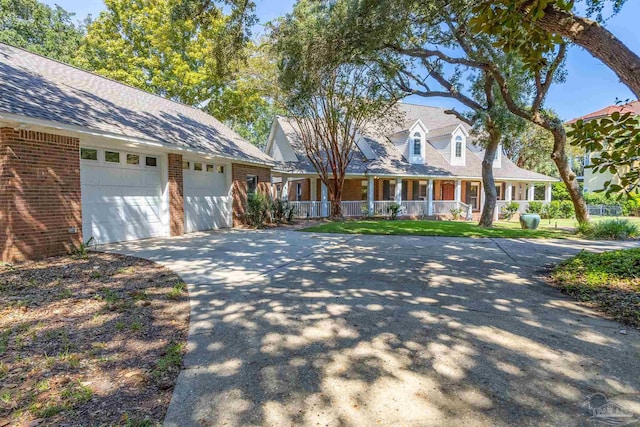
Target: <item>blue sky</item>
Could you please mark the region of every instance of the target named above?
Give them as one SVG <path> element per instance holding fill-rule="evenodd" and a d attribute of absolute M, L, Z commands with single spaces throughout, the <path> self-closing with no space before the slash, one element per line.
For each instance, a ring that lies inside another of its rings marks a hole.
<path fill-rule="evenodd" d="M 580 116 L 615 103 L 617 99 L 625 100 L 634 98 L 632 93 L 618 80 L 617 76 L 598 60 L 594 59 L 589 53 L 578 47 L 570 47 L 568 54 L 566 83 L 552 86 L 546 105 L 554 110 L 565 120 Z M 628 0 L 621 13 L 609 19 L 605 26 L 631 49 L 640 54 L 640 0 Z M 104 8 L 103 0 L 43 0 L 49 5 L 57 4 L 71 12 L 75 12 L 78 19 L 83 19 L 87 14 L 98 15 Z M 261 23 L 267 22 L 290 11 L 296 0 L 256 0 L 257 14 Z M 458 106 L 453 100 L 426 99 L 414 96 L 408 98 L 407 102 L 439 106 L 452 107 Z M 261 28 L 256 28 L 253 32 L 261 32 Z"/>

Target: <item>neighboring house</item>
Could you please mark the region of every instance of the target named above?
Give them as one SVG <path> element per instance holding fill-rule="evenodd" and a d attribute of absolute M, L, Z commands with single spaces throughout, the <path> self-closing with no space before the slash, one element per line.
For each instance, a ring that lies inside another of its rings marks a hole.
<path fill-rule="evenodd" d="M 481 177 L 481 167 L 484 150 L 474 144 L 468 126 L 454 116 L 444 113 L 446 109 L 402 103 L 398 105 L 405 117 L 404 124 L 384 133 L 370 131 L 358 140 L 343 191 L 343 213 L 347 216 L 360 216 L 364 214 L 384 214 L 393 201 L 401 204 L 401 214 L 418 217 L 449 217 L 452 209 L 463 209 L 463 215 L 478 217 L 484 201 L 484 193 Z M 275 195 L 287 198 L 297 206 L 299 217 L 327 216 L 327 187 L 318 178 L 318 174 L 306 156 L 304 148 L 297 134 L 295 120 L 277 116 L 265 151 L 281 164 L 273 171 Z M 551 184 L 558 179 L 519 168 L 500 151 L 494 163 L 494 174 L 498 195 L 498 209 L 511 201 L 520 201 L 520 210 L 525 211 L 528 202 L 536 199 L 549 202 L 551 198 Z"/>
<path fill-rule="evenodd" d="M 211 116 L 199 110 L 20 49 L 0 44 L 0 251 L 2 261 L 24 260 L 62 253 L 93 237 L 96 244 L 172 235 L 231 226 L 242 220 L 247 191 L 270 191 L 272 159 Z"/>
<path fill-rule="evenodd" d="M 622 114 L 629 113 L 640 116 L 640 100 L 622 105 L 612 105 L 580 117 L 574 119 L 568 122 L 569 126 L 579 120 L 587 121 L 600 119 L 611 116 L 614 112 L 618 112 Z M 591 192 L 603 189 L 605 181 L 619 182 L 613 174 L 607 171 L 603 173 L 596 173 L 590 168 L 584 167 L 584 192 Z M 599 152 L 587 152 L 584 161 L 584 166 L 590 165 L 593 158 L 598 156 Z"/>

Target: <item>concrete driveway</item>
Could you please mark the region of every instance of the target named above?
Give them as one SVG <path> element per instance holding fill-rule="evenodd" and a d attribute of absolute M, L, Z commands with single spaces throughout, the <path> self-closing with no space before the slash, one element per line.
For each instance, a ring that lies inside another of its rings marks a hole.
<path fill-rule="evenodd" d="M 165 423 L 169 426 L 291 426 L 586 425 L 594 407 L 602 405 L 605 397 L 640 418 L 640 332 L 624 328 L 569 299 L 541 281 L 547 267 L 583 249 L 600 250 L 633 245 L 567 241 L 445 238 L 427 237 L 320 235 L 291 231 L 230 231 L 113 245 L 104 249 L 158 261 L 176 271 L 188 283 L 192 305 L 188 351 Z"/>

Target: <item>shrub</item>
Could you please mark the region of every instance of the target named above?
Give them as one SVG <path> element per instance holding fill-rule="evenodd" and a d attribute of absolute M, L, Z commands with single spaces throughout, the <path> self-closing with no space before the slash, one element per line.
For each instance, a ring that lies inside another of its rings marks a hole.
<path fill-rule="evenodd" d="M 631 215 L 636 216 L 640 216 L 640 194 L 629 194 L 627 198 L 623 201 L 622 206 L 622 214 L 626 216 Z"/>
<path fill-rule="evenodd" d="M 277 224 L 288 223 L 292 223 L 295 211 L 295 208 L 289 201 L 280 199 L 276 199 L 271 201 L 270 207 L 272 213 L 273 219 Z"/>
<path fill-rule="evenodd" d="M 388 210 L 390 217 L 391 220 L 397 220 L 398 213 L 401 207 L 400 204 L 393 202 L 395 203 L 391 203 L 388 207 Z"/>
<path fill-rule="evenodd" d="M 576 233 L 579 234 L 586 236 L 590 236 L 592 234 L 593 230 L 593 223 L 588 221 L 581 221 L 576 228 Z"/>
<path fill-rule="evenodd" d="M 454 221 L 460 220 L 462 217 L 463 210 L 460 208 L 454 208 L 450 209 L 450 212 Z"/>
<path fill-rule="evenodd" d="M 564 200 L 560 202 L 560 209 L 559 207 L 561 219 L 562 218 L 571 218 L 575 216 L 575 208 L 572 201 L 568 200 Z"/>
<path fill-rule="evenodd" d="M 256 228 L 263 228 L 268 216 L 269 206 L 269 202 L 267 197 L 260 193 L 248 194 L 246 209 L 245 210 L 245 217 L 247 224 Z"/>
<path fill-rule="evenodd" d="M 621 240 L 638 236 L 638 228 L 636 224 L 626 219 L 611 219 L 609 220 L 605 220 L 595 223 L 589 237 L 597 239 L 602 239 Z"/>
<path fill-rule="evenodd" d="M 534 213 L 541 214 L 543 209 L 543 203 L 539 201 L 531 201 L 533 202 L 529 202 L 529 205 L 527 211 L 529 213 Z"/>
<path fill-rule="evenodd" d="M 556 201 L 553 201 L 548 204 L 544 205 L 542 211 L 542 218 L 547 219 L 552 219 L 559 218 L 560 214 L 560 202 Z"/>
<path fill-rule="evenodd" d="M 519 203 L 515 202 L 510 202 L 510 203 L 502 207 L 502 212 L 504 216 L 504 218 L 508 221 L 512 219 L 515 214 L 516 213 L 517 213 L 520 206 Z"/>

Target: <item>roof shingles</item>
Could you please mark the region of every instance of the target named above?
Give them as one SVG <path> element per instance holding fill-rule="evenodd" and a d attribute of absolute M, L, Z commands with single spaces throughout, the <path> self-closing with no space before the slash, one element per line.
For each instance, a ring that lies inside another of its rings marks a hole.
<path fill-rule="evenodd" d="M 272 164 L 271 158 L 216 119 L 202 111 L 76 68 L 17 48 L 0 43 L 0 114 L 6 113 L 99 131 L 165 144 L 169 146 L 242 161 Z"/>

